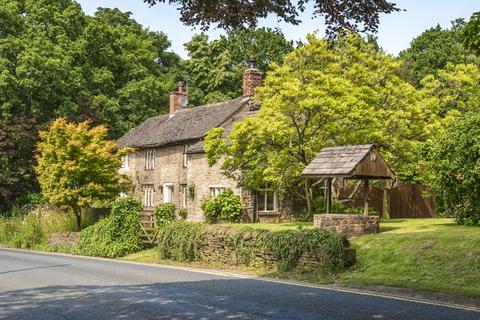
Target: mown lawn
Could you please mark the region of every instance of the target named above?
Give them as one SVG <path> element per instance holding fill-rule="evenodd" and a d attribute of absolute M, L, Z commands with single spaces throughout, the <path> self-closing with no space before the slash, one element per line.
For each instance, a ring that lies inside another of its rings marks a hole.
<path fill-rule="evenodd" d="M 383 285 L 461 294 L 480 297 L 480 228 L 458 226 L 450 219 L 394 219 L 389 221 L 382 221 L 381 226 L 382 233 L 374 235 L 369 235 L 351 239 L 352 247 L 357 248 L 357 262 L 355 266 L 341 274 L 339 282 L 344 284 L 365 285 Z"/>

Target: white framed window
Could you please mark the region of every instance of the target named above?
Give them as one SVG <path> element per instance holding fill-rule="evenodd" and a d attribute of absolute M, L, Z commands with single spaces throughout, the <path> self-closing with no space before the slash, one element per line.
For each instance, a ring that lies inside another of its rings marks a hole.
<path fill-rule="evenodd" d="M 153 149 L 147 149 L 145 153 L 145 169 L 148 170 L 154 170 L 155 168 L 155 150 Z"/>
<path fill-rule="evenodd" d="M 152 186 L 144 186 L 143 189 L 144 193 L 143 202 L 143 206 L 147 208 L 149 208 L 154 207 L 155 203 L 154 202 L 154 187 Z"/>
<path fill-rule="evenodd" d="M 187 185 L 183 184 L 182 186 L 181 184 L 181 191 L 182 199 L 181 208 L 187 208 L 187 202 L 188 196 Z"/>
<path fill-rule="evenodd" d="M 164 183 L 163 186 L 163 203 L 168 203 L 173 201 L 173 184 L 171 183 Z"/>
<path fill-rule="evenodd" d="M 277 197 L 275 192 L 266 190 L 260 190 L 258 191 L 257 192 L 257 206 L 258 212 L 273 212 L 277 210 Z"/>
<path fill-rule="evenodd" d="M 190 146 L 186 145 L 183 148 L 182 161 L 182 165 L 185 169 L 188 165 L 188 159 L 187 148 Z"/>
<path fill-rule="evenodd" d="M 126 154 L 122 156 L 121 159 L 122 162 L 121 167 L 122 170 L 129 170 L 129 154 Z"/>
<path fill-rule="evenodd" d="M 210 193 L 211 197 L 215 197 L 224 192 L 227 189 L 224 187 L 210 187 Z"/>

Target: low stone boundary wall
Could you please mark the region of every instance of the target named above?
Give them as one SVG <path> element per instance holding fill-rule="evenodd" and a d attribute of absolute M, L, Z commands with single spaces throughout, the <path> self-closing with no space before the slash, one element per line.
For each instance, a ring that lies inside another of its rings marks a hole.
<path fill-rule="evenodd" d="M 49 246 L 71 246 L 75 245 L 78 241 L 80 236 L 80 232 L 58 232 L 60 233 L 56 233 L 52 234 L 48 242 Z"/>
<path fill-rule="evenodd" d="M 200 249 L 200 258 L 204 261 L 216 263 L 220 262 L 225 264 L 234 265 L 245 265 L 254 266 L 273 267 L 277 265 L 278 261 L 273 253 L 260 245 L 262 239 L 272 237 L 272 233 L 264 230 L 249 230 L 244 232 L 240 232 L 234 227 L 207 226 L 203 232 L 204 238 L 203 244 Z M 300 253 L 295 266 L 295 269 L 310 270 L 322 267 L 329 258 L 326 253 L 320 250 L 316 250 Z M 344 266 L 350 266 L 354 264 L 356 259 L 356 250 L 348 247 L 348 241 L 344 241 Z"/>
<path fill-rule="evenodd" d="M 343 234 L 348 237 L 360 236 L 366 234 L 379 233 L 379 216 L 368 216 L 366 217 L 361 215 L 347 214 L 316 214 L 314 217 L 314 227 L 324 229 Z"/>

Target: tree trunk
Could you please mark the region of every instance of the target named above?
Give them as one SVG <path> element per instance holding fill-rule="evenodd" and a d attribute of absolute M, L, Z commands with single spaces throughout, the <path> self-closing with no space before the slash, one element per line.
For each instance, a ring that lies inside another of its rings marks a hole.
<path fill-rule="evenodd" d="M 79 208 L 73 208 L 73 211 L 75 215 L 76 221 L 76 230 L 78 233 L 81 229 L 81 209 Z"/>
<path fill-rule="evenodd" d="M 368 179 L 364 179 L 364 215 L 365 217 L 368 216 L 369 210 L 369 202 L 368 204 L 369 199 L 368 195 L 369 191 L 369 179 L 367 178 Z"/>
<path fill-rule="evenodd" d="M 390 215 L 389 198 L 389 193 L 391 189 L 391 182 L 390 185 L 387 181 L 385 188 L 383 190 L 383 210 L 382 219 L 386 219 L 384 220 L 390 219 Z"/>
<path fill-rule="evenodd" d="M 308 178 L 305 178 L 305 190 L 307 205 L 307 209 L 308 213 L 312 213 L 313 211 L 313 202 L 310 190 L 310 182 Z"/>

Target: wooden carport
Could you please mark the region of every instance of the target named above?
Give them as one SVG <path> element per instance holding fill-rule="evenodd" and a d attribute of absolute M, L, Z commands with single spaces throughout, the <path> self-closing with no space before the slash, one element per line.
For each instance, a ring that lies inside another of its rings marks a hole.
<path fill-rule="evenodd" d="M 326 178 L 326 196 L 325 207 L 326 213 L 331 213 L 331 208 L 332 202 L 331 198 L 332 190 L 332 178 L 358 179 L 364 181 L 364 215 L 368 216 L 368 198 L 369 180 L 388 179 L 395 180 L 395 176 L 393 172 L 384 160 L 373 144 L 367 144 L 365 145 L 350 145 L 335 147 L 331 147 L 322 149 L 319 155 L 302 171 L 301 176 L 308 178 Z"/>

